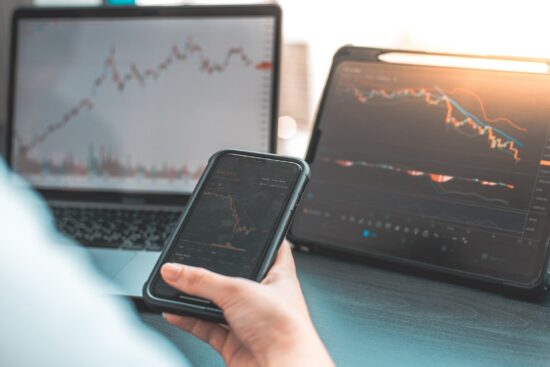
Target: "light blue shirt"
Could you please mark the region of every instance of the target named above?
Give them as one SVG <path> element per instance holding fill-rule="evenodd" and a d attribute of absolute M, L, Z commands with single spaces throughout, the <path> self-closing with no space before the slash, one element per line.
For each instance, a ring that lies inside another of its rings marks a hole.
<path fill-rule="evenodd" d="M 131 306 L 122 300 L 112 298 L 101 294 L 105 282 L 97 273 L 84 255 L 67 249 L 75 246 L 56 231 L 51 217 L 46 206 L 34 192 L 19 184 L 15 184 L 4 164 L 0 158 L 0 366 L 10 367 L 25 366 L 69 366 L 73 367 L 96 366 L 126 366 L 130 367 L 189 366 L 188 362 L 172 345 L 140 322 Z"/>

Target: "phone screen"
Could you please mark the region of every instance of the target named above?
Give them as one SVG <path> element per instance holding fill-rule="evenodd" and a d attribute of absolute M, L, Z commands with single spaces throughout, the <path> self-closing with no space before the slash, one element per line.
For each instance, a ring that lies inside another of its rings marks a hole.
<path fill-rule="evenodd" d="M 258 270 L 259 263 L 272 238 L 302 169 L 297 163 L 245 156 L 231 153 L 222 155 L 215 162 L 200 190 L 199 194 L 174 240 L 164 262 L 175 262 L 205 268 L 224 275 L 253 278 Z M 186 297 L 165 283 L 158 275 L 152 289 L 157 297 L 172 299 Z"/>

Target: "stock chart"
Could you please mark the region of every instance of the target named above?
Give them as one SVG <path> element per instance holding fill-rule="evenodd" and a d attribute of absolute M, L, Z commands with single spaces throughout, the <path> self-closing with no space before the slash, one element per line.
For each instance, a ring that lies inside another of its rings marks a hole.
<path fill-rule="evenodd" d="M 286 201 L 299 173 L 298 166 L 272 161 L 267 162 L 235 155 L 222 156 L 210 172 L 201 192 L 187 215 L 184 223 L 179 231 L 167 260 L 206 268 L 222 274 L 249 278 L 253 276 L 261 256 L 270 242 L 273 232 L 278 225 L 277 220 L 285 206 Z M 170 291 L 165 287 L 164 292 Z"/>
<path fill-rule="evenodd" d="M 129 19 L 24 21 L 21 25 L 17 66 L 14 144 L 12 151 L 16 170 L 41 188 L 63 188 L 191 191 L 204 168 L 204 163 L 213 152 L 228 147 L 265 151 L 269 148 L 274 32 L 273 18 L 226 18 L 146 19 L 139 21 Z M 247 101 L 249 108 L 241 108 L 242 101 Z"/>
<path fill-rule="evenodd" d="M 333 74 L 318 126 L 319 138 L 312 167 L 312 180 L 294 227 L 297 234 L 324 243 L 339 241 L 336 245 L 357 251 L 368 251 L 472 271 L 494 266 L 495 273 L 519 271 L 534 261 L 546 228 L 547 200 L 550 188 L 550 145 L 548 140 L 550 87 L 546 76 L 489 71 L 343 62 Z"/>

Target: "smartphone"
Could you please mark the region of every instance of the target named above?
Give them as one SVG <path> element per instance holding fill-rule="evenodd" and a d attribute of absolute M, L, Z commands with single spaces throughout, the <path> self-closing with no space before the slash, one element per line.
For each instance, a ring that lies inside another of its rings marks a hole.
<path fill-rule="evenodd" d="M 159 270 L 167 261 L 201 267 L 225 275 L 261 281 L 268 271 L 283 240 L 310 175 L 307 163 L 300 159 L 270 154 L 231 150 L 225 150 L 212 155 L 175 229 L 143 289 L 144 301 L 151 307 L 160 311 L 189 315 L 216 322 L 225 322 L 222 311 L 210 301 L 179 292 L 163 281 Z"/>

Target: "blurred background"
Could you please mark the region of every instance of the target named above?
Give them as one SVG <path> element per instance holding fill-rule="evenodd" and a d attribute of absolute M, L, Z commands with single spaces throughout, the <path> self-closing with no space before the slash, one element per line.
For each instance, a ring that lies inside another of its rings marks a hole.
<path fill-rule="evenodd" d="M 301 156 L 306 149 L 308 134 L 334 53 L 341 46 L 347 44 L 376 47 L 477 54 L 539 57 L 550 58 L 550 2 L 535 0 L 482 1 L 476 0 L 465 0 L 458 2 L 447 2 L 439 0 L 387 0 L 383 1 L 353 0 L 324 1 L 302 0 L 282 0 L 278 2 L 283 10 L 283 55 L 281 85 L 279 143 L 280 151 Z M 9 46 L 9 19 L 14 6 L 111 6 L 116 5 L 139 6 L 192 4 L 244 4 L 257 3 L 262 1 L 219 0 L 215 1 L 143 0 L 1 0 L 0 5 L 0 131 L 5 123 L 5 98 L 7 63 L 7 50 Z"/>

